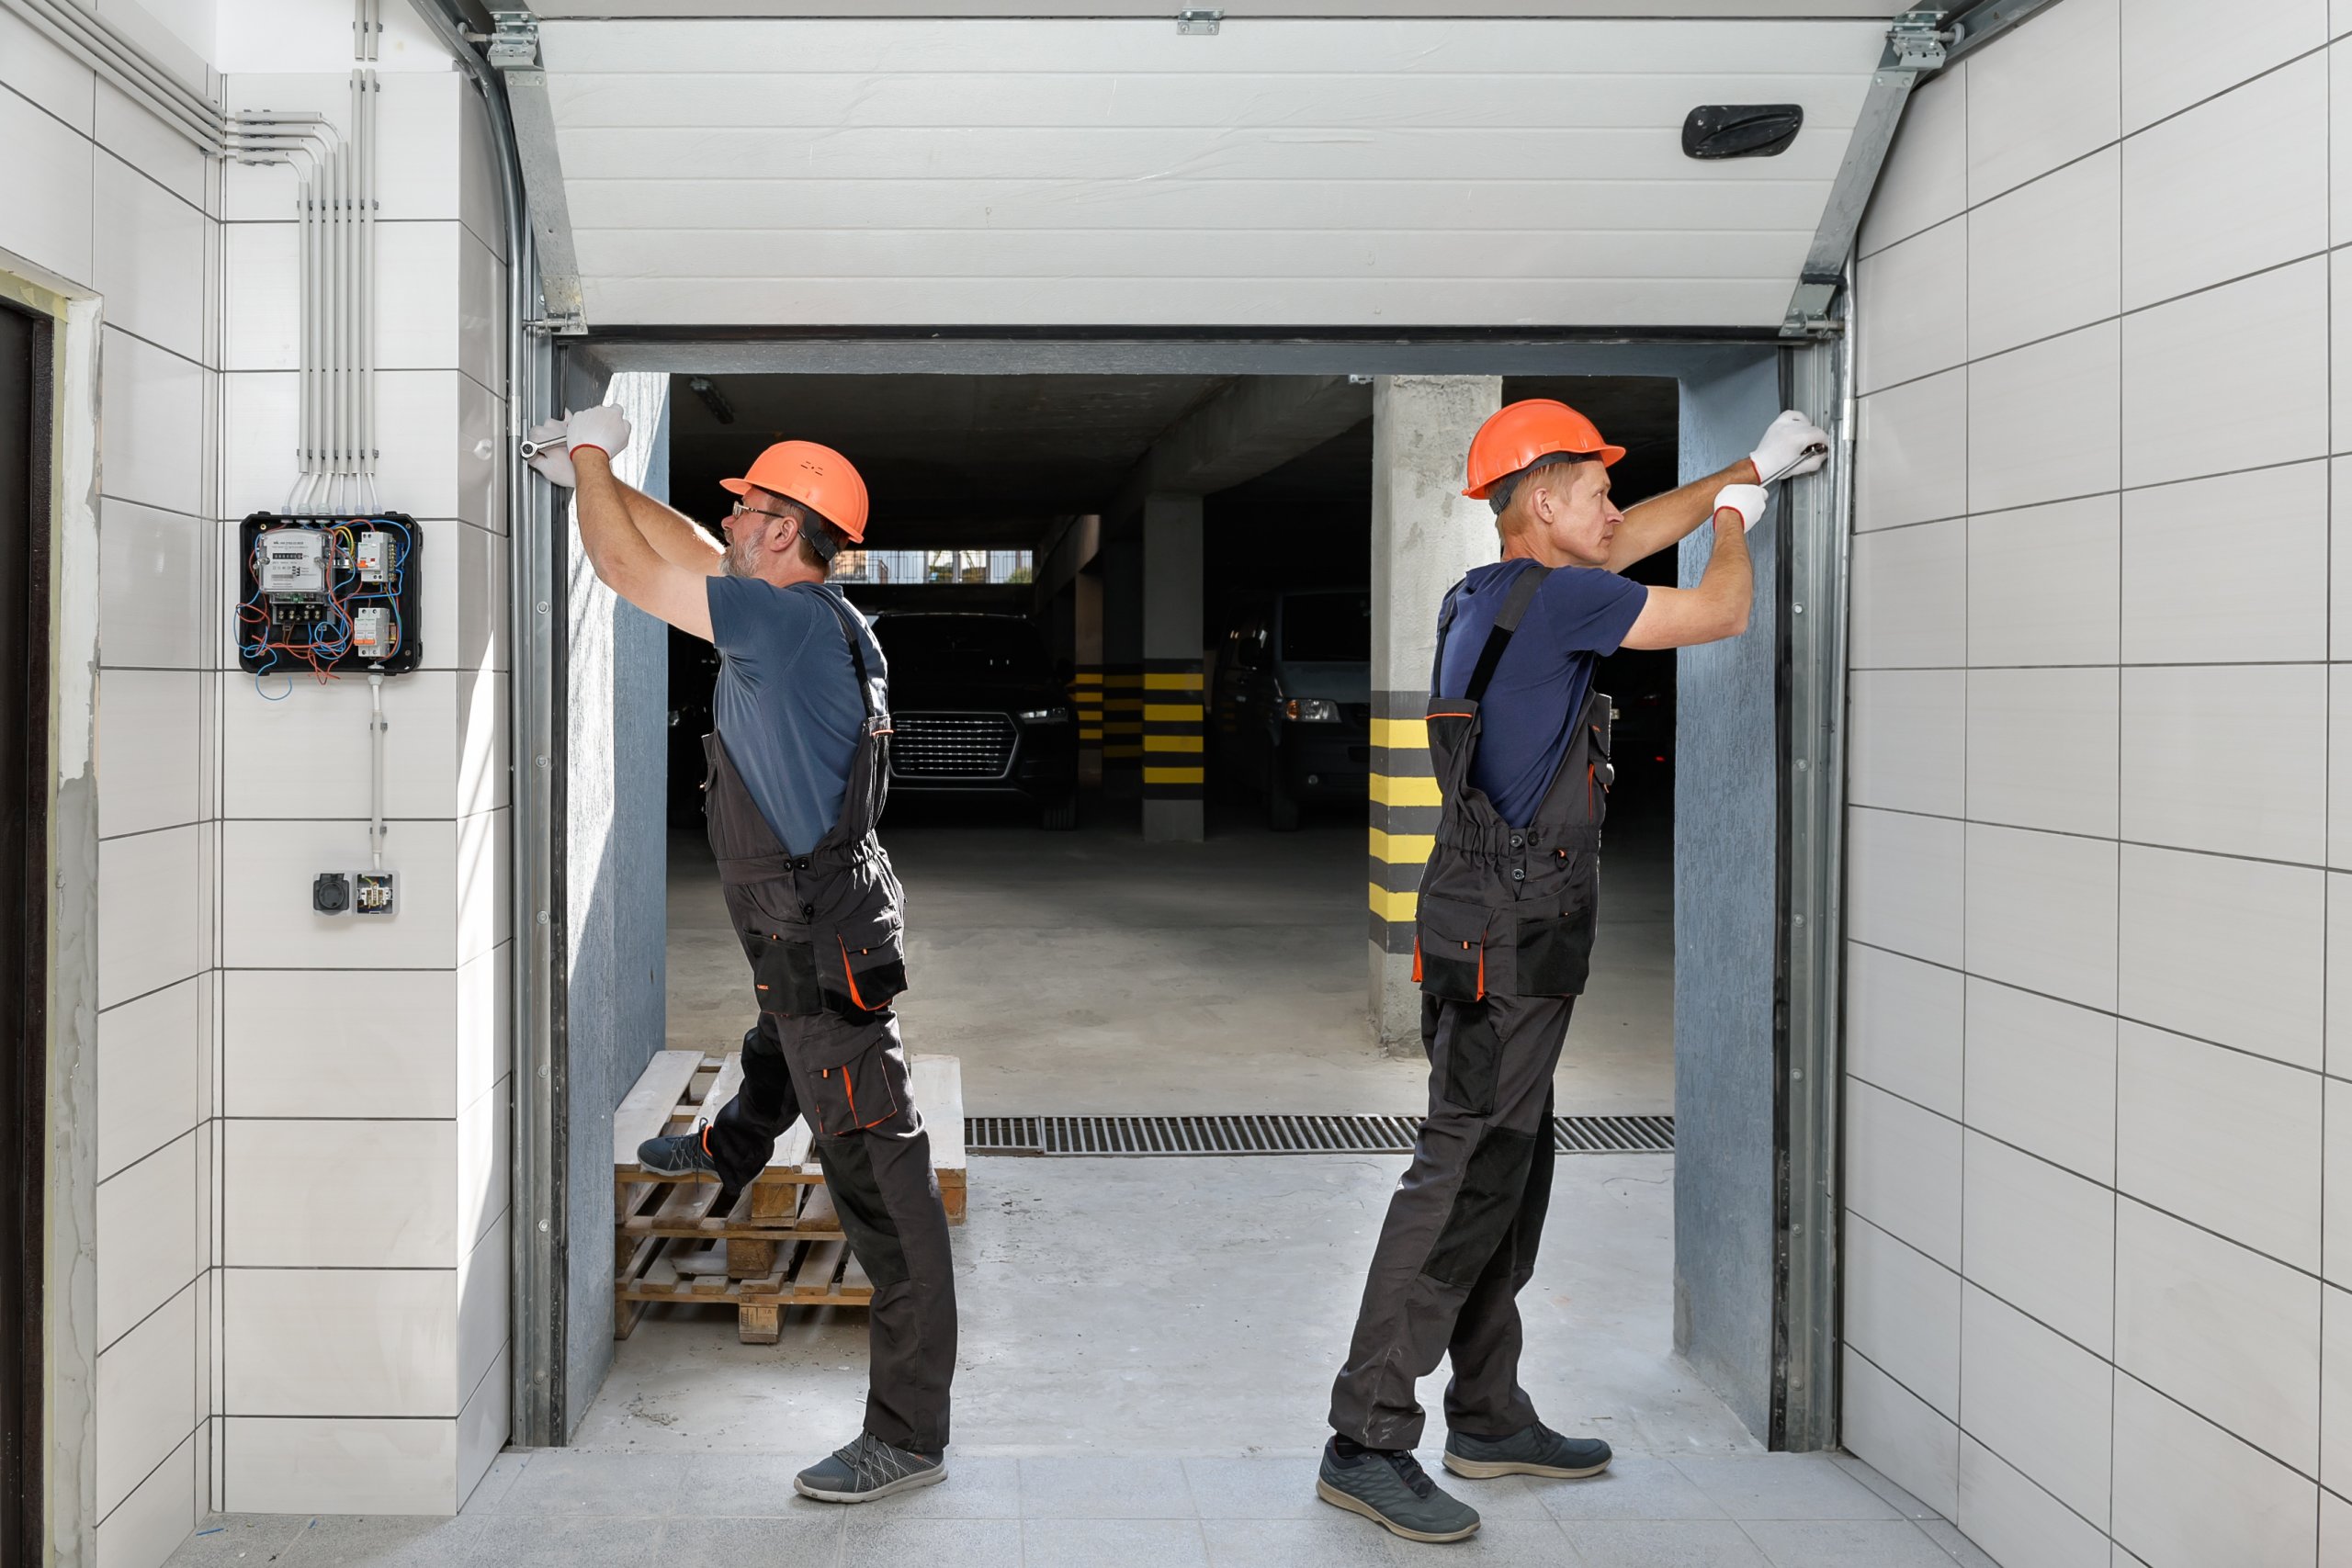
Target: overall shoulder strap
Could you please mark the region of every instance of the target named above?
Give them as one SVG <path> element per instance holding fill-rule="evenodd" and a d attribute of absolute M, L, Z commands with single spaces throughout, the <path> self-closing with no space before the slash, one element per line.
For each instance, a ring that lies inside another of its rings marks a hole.
<path fill-rule="evenodd" d="M 1512 583 L 1484 645 L 1464 695 L 1472 704 L 1480 703 L 1511 639 L 1536 592 L 1549 574 L 1550 569 L 1537 564 L 1521 572 Z"/>
<path fill-rule="evenodd" d="M 854 664 L 862 703 L 869 718 L 881 716 L 883 710 L 876 705 L 873 683 L 863 652 L 863 640 L 837 593 L 819 587 L 813 591 L 832 613 L 842 629 Z"/>

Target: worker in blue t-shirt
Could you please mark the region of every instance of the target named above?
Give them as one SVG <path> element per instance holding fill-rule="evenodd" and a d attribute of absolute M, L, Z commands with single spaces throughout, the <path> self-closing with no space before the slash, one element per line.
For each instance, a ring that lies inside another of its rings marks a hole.
<path fill-rule="evenodd" d="M 1611 782 L 1609 698 L 1592 690 L 1595 660 L 1624 647 L 1662 650 L 1732 637 L 1747 629 L 1754 590 L 1745 535 L 1763 515 L 1771 481 L 1816 470 L 1827 457 L 1827 435 L 1794 411 L 1779 416 L 1749 459 L 1622 513 L 1611 502 L 1608 468 L 1624 455 L 1577 411 L 1546 399 L 1510 404 L 1485 423 L 1469 449 L 1467 496 L 1487 500 L 1496 514 L 1502 560 L 1471 571 L 1443 600 L 1426 728 L 1442 815 L 1417 901 L 1414 977 L 1423 991 L 1422 1039 L 1430 1062 L 1430 1107 L 1377 1241 L 1347 1359 L 1335 1382 L 1317 1495 L 1414 1541 L 1459 1541 L 1480 1528 L 1477 1511 L 1437 1486 L 1412 1457 L 1424 1426 L 1415 1383 L 1451 1356 L 1443 1467 L 1465 1478 L 1596 1476 L 1612 1459 L 1607 1442 L 1566 1437 L 1543 1425 L 1517 1376 L 1521 1337 L 1516 1294 L 1531 1280 L 1552 1181 L 1552 1083 L 1576 997 L 1585 988 L 1597 924 L 1600 828 Z M 1680 540 L 1713 517 L 1713 551 L 1695 588 L 1646 587 L 1618 573 Z"/>
<path fill-rule="evenodd" d="M 534 432 L 536 468 L 559 485 L 574 485 L 582 546 L 598 577 L 628 602 L 719 649 L 705 806 L 726 904 L 752 970 L 760 1018 L 743 1040 L 740 1091 L 692 1133 L 650 1138 L 638 1150 L 641 1168 L 660 1177 L 715 1179 L 729 1195 L 757 1179 L 782 1133 L 804 1118 L 846 1240 L 871 1283 L 869 1394 L 862 1434 L 794 1478 L 798 1493 L 824 1502 L 863 1503 L 943 1481 L 957 1325 L 949 1233 L 891 1002 L 907 987 L 900 886 L 875 833 L 887 788 L 888 667 L 865 619 L 827 579 L 839 550 L 863 541 L 869 506 L 865 482 L 843 455 L 814 443 L 789 440 L 766 447 L 743 477 L 720 481 L 736 498 L 721 549 L 683 515 L 618 480 L 609 464 L 630 436 L 622 411 L 607 404 Z"/>

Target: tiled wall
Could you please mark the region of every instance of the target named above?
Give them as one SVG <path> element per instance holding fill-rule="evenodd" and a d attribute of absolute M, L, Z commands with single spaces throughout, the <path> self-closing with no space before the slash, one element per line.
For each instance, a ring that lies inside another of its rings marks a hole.
<path fill-rule="evenodd" d="M 447 1513 L 458 1505 L 504 1439 L 507 1423 L 508 852 L 503 526 L 493 484 L 504 271 L 485 126 L 465 79 L 406 47 L 383 73 L 379 341 L 382 503 L 424 520 L 424 669 L 389 684 L 390 862 L 403 875 L 404 910 L 375 932 L 308 914 L 310 875 L 367 855 L 367 687 L 305 683 L 270 703 L 236 670 L 226 626 L 237 519 L 281 503 L 294 474 L 292 176 L 281 170 L 218 166 L 5 10 L 0 18 L 0 253 L 101 300 L 99 581 L 62 586 L 97 598 L 100 867 L 96 1156 L 97 1540 L 101 1568 L 146 1568 L 167 1555 L 205 1509 Z M 228 77 L 232 105 L 345 112 L 348 6 L 312 74 Z"/>
<path fill-rule="evenodd" d="M 2352 343 L 2332 330 L 2331 288 L 2351 263 L 2352 159 L 2334 172 L 2330 148 L 2352 128 L 2352 7 L 2322 0 L 2065 0 L 1919 92 L 1864 230 L 1858 277 L 1860 449 L 1852 570 L 1844 1439 L 2014 1568 L 2259 1568 L 2352 1559 L 2352 536 L 2333 553 L 2352 423 L 2330 389 L 2352 370 Z"/>

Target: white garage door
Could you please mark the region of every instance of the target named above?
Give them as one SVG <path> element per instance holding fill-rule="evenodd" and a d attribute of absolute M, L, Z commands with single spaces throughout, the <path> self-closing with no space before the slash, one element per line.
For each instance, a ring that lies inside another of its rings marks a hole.
<path fill-rule="evenodd" d="M 1165 16 L 1150 19 L 573 19 L 545 24 L 543 48 L 591 323 L 615 325 L 1438 327 L 1775 326 L 1781 321 L 1884 38 L 1883 20 L 1227 19 L 1215 36 L 1186 36 Z M 1731 162 L 1693 162 L 1679 151 L 1683 117 L 1702 103 L 1801 104 L 1805 129 L 1783 155 Z"/>

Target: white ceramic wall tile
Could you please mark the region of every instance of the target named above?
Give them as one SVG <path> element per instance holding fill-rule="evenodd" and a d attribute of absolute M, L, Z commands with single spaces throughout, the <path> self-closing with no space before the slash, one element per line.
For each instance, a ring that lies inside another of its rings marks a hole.
<path fill-rule="evenodd" d="M 2114 317 L 2120 308 L 2119 284 L 2120 181 L 2119 151 L 2109 147 L 1972 209 L 1968 216 L 1969 253 L 1966 293 L 1969 355 L 1979 358 Z M 2049 243 L 2057 233 L 2066 236 L 2063 245 Z"/>
<path fill-rule="evenodd" d="M 1965 991 L 1964 1091 L 1968 1125 L 2103 1183 L 2112 1181 L 2114 1167 L 2117 1021 L 2111 1015 L 1972 977 Z M 1852 1031 L 1849 985 L 1849 1040 Z"/>
<path fill-rule="evenodd" d="M 380 290 L 375 313 L 380 366 L 388 369 L 456 369 L 464 362 L 463 339 L 466 329 L 483 330 L 488 323 L 479 319 L 469 321 L 464 310 L 460 269 L 467 232 L 455 218 L 448 220 L 386 223 L 376 229 Z"/>
<path fill-rule="evenodd" d="M 373 1515 L 449 1515 L 457 1510 L 458 1424 L 454 1419 L 231 1417 L 224 1424 L 225 1472 L 224 1509 L 231 1512 Z"/>
<path fill-rule="evenodd" d="M 392 1118 L 454 1118 L 458 1108 L 459 975 L 450 970 L 412 970 L 384 981 L 366 972 L 255 969 L 223 973 L 223 1114 L 232 1117 L 332 1117 L 365 1113 Z M 356 991 L 368 997 L 365 1008 L 345 1006 Z"/>
<path fill-rule="evenodd" d="M 2112 837 L 2118 825 L 2119 678 L 2112 668 L 1978 669 L 1967 673 L 1966 782 L 1968 816 L 1975 821 Z"/>
<path fill-rule="evenodd" d="M 211 374 L 191 361 L 111 328 L 103 333 L 100 394 L 105 447 L 100 482 L 105 494 L 192 516 L 205 510 L 206 399 Z"/>
<path fill-rule="evenodd" d="M 2230 28 L 2213 28 L 2213 13 L 2199 0 L 2132 0 L 2121 11 L 2121 92 L 2123 128 L 2129 133 L 2233 88 L 2324 44 L 2328 36 L 2327 0 L 2271 0 L 2233 8 Z M 2275 91 L 2275 78 L 2266 78 L 2255 91 Z"/>
<path fill-rule="evenodd" d="M 2327 862 L 2332 864 L 2352 863 L 2352 671 L 2338 664 L 2328 671 L 2328 750 L 2330 770 L 2327 786 Z"/>
<path fill-rule="evenodd" d="M 486 387 L 494 389 L 503 384 L 503 350 L 506 299 L 505 270 L 492 249 L 467 230 L 460 243 L 458 257 L 458 293 L 456 309 L 459 328 L 458 367 Z"/>
<path fill-rule="evenodd" d="M 103 1009 L 185 979 L 210 966 L 211 926 L 204 870 L 204 829 L 189 826 L 103 840 L 99 849 L 99 1004 Z"/>
<path fill-rule="evenodd" d="M 2327 464 L 2315 461 L 2132 491 L 2122 497 L 2122 660 L 2132 664 L 2320 660 L 2328 643 L 2329 489 Z M 2213 548 L 2217 522 L 2227 517 L 2228 547 Z"/>
<path fill-rule="evenodd" d="M 97 721 L 99 831 L 106 838 L 181 826 L 198 819 L 204 746 L 200 731 L 203 676 L 189 671 L 107 670 L 97 681 Z"/>
<path fill-rule="evenodd" d="M 1957 1274 L 1856 1214 L 1850 1216 L 1843 1238 L 1845 1248 L 1844 1335 L 1848 1343 L 1948 1419 L 1960 1416 L 1961 1337 L 1961 1280 Z"/>
<path fill-rule="evenodd" d="M 2326 1070 L 2338 1076 L 2352 1077 L 2352 876 L 2332 873 L 2326 877 L 2329 917 L 2326 944 L 2327 984 L 2329 1001 L 2327 1032 Z"/>
<path fill-rule="evenodd" d="M 457 73 L 419 73 L 382 71 L 378 107 L 379 222 L 417 220 L 459 219 L 459 81 Z M 288 112 L 316 111 L 340 128 L 347 126 L 350 106 L 349 78 L 343 73 L 274 73 L 229 75 L 225 94 L 229 108 L 271 108 Z M 288 170 L 232 165 L 226 172 L 224 217 L 236 221 L 281 221 L 294 210 L 296 183 Z"/>
<path fill-rule="evenodd" d="M 1962 958 L 1963 826 L 1947 819 L 1858 808 L 1849 812 L 1847 844 L 1847 926 L 1853 939 L 1957 968 Z"/>
<path fill-rule="evenodd" d="M 2318 1568 L 2352 1568 L 2352 1504 L 2326 1490 L 2319 1494 L 2320 1516 Z"/>
<path fill-rule="evenodd" d="M 2329 468 L 2330 522 L 2330 658 L 2337 660 L 2352 659 L 2352 458 L 2332 458 Z M 2352 283 L 2340 277 L 2339 284 Z"/>
<path fill-rule="evenodd" d="M 1859 252 L 1864 258 L 1962 211 L 1968 206 L 1965 61 L 1919 85 L 1909 97 L 1860 231 Z"/>
<path fill-rule="evenodd" d="M 188 1284 L 198 1269 L 197 1241 L 198 1169 L 196 1138 L 192 1133 L 100 1184 L 96 1193 L 96 1315 L 100 1349 L 107 1348 Z"/>
<path fill-rule="evenodd" d="M 503 945 L 468 962 L 457 971 L 457 1079 L 459 1102 L 469 1105 L 512 1070 L 511 1025 L 512 952 Z"/>
<path fill-rule="evenodd" d="M 226 817 L 268 818 L 286 814 L 289 802 L 305 802 L 315 818 L 367 820 L 370 801 L 370 689 L 364 680 L 349 679 L 325 685 L 300 679 L 289 698 L 265 695 L 247 679 L 226 682 L 221 718 Z M 455 818 L 458 803 L 457 676 L 451 671 L 421 671 L 383 683 L 380 699 L 389 727 L 385 733 L 385 815 L 391 818 Z"/>
<path fill-rule="evenodd" d="M 2316 1070 L 2324 1064 L 2325 874 L 2316 870 L 2129 846 L 2122 852 L 2118 1010 L 2127 1017 Z"/>
<path fill-rule="evenodd" d="M 511 1351 L 502 1351 L 469 1398 L 458 1421 L 457 1505 L 463 1508 L 499 1454 L 504 1449 L 510 1428 L 511 1397 Z"/>
<path fill-rule="evenodd" d="M 2269 1454 L 2310 1474 L 2318 1466 L 2321 1281 L 2126 1198 L 2118 1207 L 2116 1252 L 2116 1366 Z"/>
<path fill-rule="evenodd" d="M 12 13 L 0 16 L 0 84 L 86 137 L 93 128 L 95 73 L 31 25 Z"/>
<path fill-rule="evenodd" d="M 222 226 L 223 316 L 221 368 L 228 371 L 293 370 L 300 366 L 300 230 L 290 206 L 283 221 L 228 223 Z"/>
<path fill-rule="evenodd" d="M 198 1286 L 193 1281 L 98 1356 L 96 1433 L 98 1517 L 111 1514 L 155 1468 L 188 1439 L 198 1422 L 195 1384 L 198 1352 L 196 1298 Z"/>
<path fill-rule="evenodd" d="M 95 286 L 104 295 L 106 320 L 159 346 L 200 363 L 206 362 L 208 317 L 207 265 L 210 225 L 201 211 L 112 154 L 102 151 L 94 159 L 93 261 Z"/>
<path fill-rule="evenodd" d="M 458 1276 L 458 1384 L 470 1403 L 480 1382 L 509 1345 L 509 1284 L 512 1263 L 511 1232 L 508 1219 L 502 1207 L 500 1216 L 466 1258 Z"/>
<path fill-rule="evenodd" d="M 1966 829 L 1965 942 L 1968 972 L 2087 1006 L 2111 1009 L 2115 998 L 2117 952 L 2117 846 L 2110 841 L 1973 824 Z"/>
<path fill-rule="evenodd" d="M 71 280 L 86 284 L 92 276 L 93 147 L 87 140 L 15 94 L 0 90 L 0 142 L 11 154 L 0 163 L 0 249 L 9 250 Z"/>
<path fill-rule="evenodd" d="M 472 1248 L 506 1211 L 509 1199 L 510 1177 L 511 1080 L 503 1079 L 462 1111 L 458 1121 L 457 1172 L 454 1223 L 460 1249 Z"/>
<path fill-rule="evenodd" d="M 2122 675 L 2122 837 L 2139 841 L 2310 864 L 2322 864 L 2327 850 L 2327 677 L 2324 666 L 2130 668 Z"/>
<path fill-rule="evenodd" d="M 1958 667 L 1965 660 L 1966 521 L 1951 520 L 1859 536 L 1853 542 L 1850 574 L 1850 657 L 1854 668 Z"/>
<path fill-rule="evenodd" d="M 2119 649 L 2120 591 L 2119 498 L 2111 493 L 1973 517 L 1968 521 L 1968 657 L 1977 666 L 2115 663 Z"/>
<path fill-rule="evenodd" d="M 456 961 L 462 964 L 489 952 L 511 937 L 511 818 L 503 808 L 466 818 L 457 822 L 456 867 Z"/>
<path fill-rule="evenodd" d="M 1969 220 L 1964 217 L 1932 228 L 1860 262 L 1856 283 L 1858 389 L 1866 393 L 1953 367 L 1969 358 L 1968 313 L 1953 309 L 1953 302 L 1968 298 Z"/>
<path fill-rule="evenodd" d="M 2120 1026 L 2118 1046 L 2117 1186 L 2122 1192 L 2298 1268 L 2316 1272 L 2321 1261 L 2322 1080 L 2312 1073 L 2127 1021 Z"/>
<path fill-rule="evenodd" d="M 366 823 L 291 819 L 278 822 L 230 821 L 221 828 L 226 861 L 240 870 L 223 885 L 223 956 L 227 968 L 298 968 L 447 969 L 457 965 L 458 882 L 457 824 L 447 821 L 404 821 L 391 825 L 386 864 L 399 874 L 400 908 L 391 918 L 368 923 L 314 914 L 310 904 L 312 878 L 324 868 L 368 863 Z"/>
<path fill-rule="evenodd" d="M 2332 1077 L 2324 1082 L 2324 1134 L 2323 1150 L 2323 1275 L 2332 1281 L 2352 1288 L 2352 1086 Z"/>
<path fill-rule="evenodd" d="M 203 663 L 220 626 L 210 583 L 212 525 L 111 497 L 101 502 L 99 533 L 100 661 L 115 668 L 195 668 Z"/>
<path fill-rule="evenodd" d="M 426 539 L 424 581 L 427 607 L 424 615 L 423 667 L 467 671 L 503 671 L 505 667 L 503 629 L 506 619 L 506 545 L 503 536 L 457 521 L 430 521 L 420 524 Z"/>
<path fill-rule="evenodd" d="M 2323 456 L 2328 451 L 2329 343 L 2314 324 L 2328 319 L 2328 263 L 2317 257 L 2173 300 L 2125 317 L 2122 325 L 2122 475 L 2126 486 L 2140 486 Z M 2193 398 L 2177 395 L 2183 388 L 2197 389 Z"/>
<path fill-rule="evenodd" d="M 1846 962 L 1846 1066 L 1850 1075 L 1958 1120 L 1962 1110 L 1962 976 L 1958 972 L 1857 943 L 1848 943 Z"/>
<path fill-rule="evenodd" d="M 1966 510 L 1966 443 L 1952 438 L 1966 419 L 1968 371 L 1957 369 L 1863 398 L 1856 405 L 1860 454 L 1856 466 L 1855 529 L 1860 533 L 1958 515 Z"/>
<path fill-rule="evenodd" d="M 1979 1289 L 1964 1291 L 1962 1310 L 1962 1415 L 1967 1433 L 2089 1520 L 2104 1520 L 2108 1502 L 2112 1371 L 2108 1362 Z"/>
<path fill-rule="evenodd" d="M 2328 248 L 2328 91 L 2326 59 L 2314 54 L 2153 127 L 2123 143 L 2123 306 L 2132 310 Z"/>
<path fill-rule="evenodd" d="M 2323 1288 L 2323 1332 L 2321 1407 L 2321 1454 L 2319 1476 L 2323 1485 L 2340 1492 L 2352 1489 L 2352 1293 L 2332 1286 Z"/>
<path fill-rule="evenodd" d="M 2116 412 L 2121 362 L 2119 326 L 2106 321 L 1973 363 L 1969 368 L 1968 504 L 1980 513 L 2117 489 L 2119 426 Z"/>
<path fill-rule="evenodd" d="M 2330 451 L 2340 452 L 2352 448 L 2352 310 L 2339 317 L 2330 314 L 2330 390 L 2334 412 L 2331 429 Z M 2352 251 L 2341 250 L 2331 253 L 2327 261 L 2331 297 L 2342 296 L 2352 299 Z"/>
<path fill-rule="evenodd" d="M 1847 1202 L 1850 1210 L 1891 1235 L 1951 1269 L 1960 1261 L 1962 1201 L 1961 1130 L 1957 1123 L 1850 1078 L 1847 1086 Z"/>
<path fill-rule="evenodd" d="M 165 1561 L 188 1536 L 203 1510 L 198 1505 L 200 1485 L 193 1438 L 184 1440 L 120 1506 L 96 1526 L 96 1568 L 153 1568 Z"/>
<path fill-rule="evenodd" d="M 508 698 L 509 683 L 503 671 L 479 671 L 454 673 L 457 811 L 462 817 L 506 807 L 510 800 Z"/>
<path fill-rule="evenodd" d="M 2152 1563 L 2229 1563 L 2233 1568 L 2302 1568 L 2312 1562 L 2314 1484 L 2283 1465 L 2129 1376 L 2118 1376 L 2116 1392 L 2113 1532 L 2116 1541 Z"/>
<path fill-rule="evenodd" d="M 444 371 L 381 371 L 378 377 L 378 437 L 380 448 L 379 491 L 390 506 L 414 515 L 456 518 L 487 528 L 494 520 L 492 495 L 497 472 L 495 401 L 481 385 L 456 370 Z"/>
<path fill-rule="evenodd" d="M 2352 118 L 2334 111 L 2334 107 L 2352 102 L 2352 51 L 2339 41 L 2328 50 L 2331 102 L 2329 165 L 2331 181 L 2330 208 L 2332 218 L 2331 244 L 2341 244 L 2352 239 Z M 2338 25 L 2331 29 L 2340 39 L 2346 29 Z M 2346 0 L 2333 0 L 2342 9 Z"/>
<path fill-rule="evenodd" d="M 201 211 L 218 213 L 213 196 L 216 165 L 180 131 L 101 77 L 96 85 L 94 121 L 95 142 Z"/>
<path fill-rule="evenodd" d="M 1849 681 L 1848 796 L 1853 804 L 1959 817 L 1964 809 L 1963 738 L 1967 675 L 1960 670 L 1856 671 Z"/>
<path fill-rule="evenodd" d="M 2029 43 L 2022 33 L 2007 48 L 1987 50 L 1969 61 L 1968 92 L 1969 198 L 1980 203 L 2118 139 L 2118 0 L 2069 0 L 2070 7 L 2041 18 L 2045 29 Z"/>
<path fill-rule="evenodd" d="M 2111 1342 L 2114 1198 L 2110 1190 L 1972 1131 L 1965 1140 L 1963 1254 L 1968 1280 L 2077 1342 L 2106 1355 Z"/>
<path fill-rule="evenodd" d="M 2109 1568 L 2109 1543 L 2098 1529 L 1976 1441 L 1963 1436 L 1960 1446 L 1957 1512 L 1951 1516 L 1962 1530 L 2005 1568 Z"/>
<path fill-rule="evenodd" d="M 1940 1416 L 1849 1347 L 1844 1348 L 1840 1438 L 1843 1446 L 1930 1507 L 1950 1517 L 1957 1509 L 1959 1429 Z"/>
<path fill-rule="evenodd" d="M 192 1130 L 203 1113 L 200 1073 L 209 1057 L 213 976 L 209 971 L 98 1014 L 97 1043 L 97 1174 L 102 1181 Z"/>
<path fill-rule="evenodd" d="M 458 1263 L 458 1126 L 454 1122 L 231 1120 L 223 1125 L 223 1258 L 230 1268 L 317 1268 L 447 1269 Z"/>
<path fill-rule="evenodd" d="M 225 373 L 220 378 L 222 426 L 221 460 L 224 513 L 237 518 L 256 511 L 282 510 L 298 475 L 299 417 L 297 376 L 290 372 L 248 372 Z"/>
<path fill-rule="evenodd" d="M 458 1408 L 456 1271 L 452 1269 L 232 1269 L 223 1271 L 222 1367 L 225 1415 L 241 1416 L 454 1416 Z"/>
<path fill-rule="evenodd" d="M 477 94 L 459 96 L 459 185 L 460 213 L 470 232 L 503 264 L 506 242 L 499 159 L 488 124 L 487 111 Z"/>

